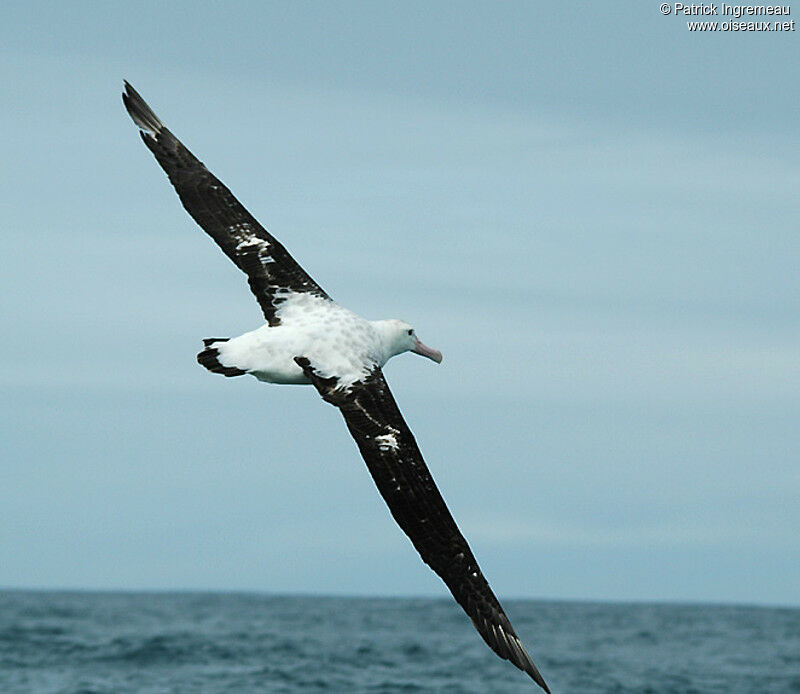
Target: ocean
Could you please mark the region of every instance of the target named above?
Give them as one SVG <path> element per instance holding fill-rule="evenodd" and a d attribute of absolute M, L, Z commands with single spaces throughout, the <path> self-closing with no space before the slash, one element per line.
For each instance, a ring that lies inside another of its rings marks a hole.
<path fill-rule="evenodd" d="M 0 596 L 0 693 L 20 692 L 86 694 L 115 693 L 352 692 L 389 693 L 396 692 L 501 693 L 541 691 L 530 679 L 490 652 L 453 600 L 285 596 L 255 594 L 66 592 L 1 591 Z M 506 610 L 554 694 L 630 692 L 667 694 L 800 692 L 800 609 L 690 604 L 629 604 L 504 600 Z"/>

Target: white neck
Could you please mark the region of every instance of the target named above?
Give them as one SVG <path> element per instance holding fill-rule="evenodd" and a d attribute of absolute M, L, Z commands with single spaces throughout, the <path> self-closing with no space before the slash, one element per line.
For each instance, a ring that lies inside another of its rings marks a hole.
<path fill-rule="evenodd" d="M 381 367 L 392 357 L 407 351 L 407 347 L 398 340 L 396 322 L 393 320 L 377 320 L 370 322 L 376 331 L 380 339 L 381 359 Z"/>

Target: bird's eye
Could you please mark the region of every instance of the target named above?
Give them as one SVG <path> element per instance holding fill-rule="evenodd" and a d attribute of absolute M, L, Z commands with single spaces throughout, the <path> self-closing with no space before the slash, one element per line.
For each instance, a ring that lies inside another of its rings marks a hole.
<path fill-rule="evenodd" d="M 408 335 L 412 335 L 413 333 L 413 329 L 410 329 L 407 331 Z"/>

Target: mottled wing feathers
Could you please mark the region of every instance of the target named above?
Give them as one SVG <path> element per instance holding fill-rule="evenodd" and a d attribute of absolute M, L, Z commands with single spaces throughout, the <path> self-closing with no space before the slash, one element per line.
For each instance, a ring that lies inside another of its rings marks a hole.
<path fill-rule="evenodd" d="M 295 359 L 326 401 L 339 408 L 377 486 L 396 521 L 410 539 L 422 558 L 443 580 L 489 646 L 502 658 L 507 659 L 534 679 L 545 691 L 549 690 L 538 670 L 514 631 L 500 604 L 485 579 L 465 539 L 459 530 L 442 497 L 423 459 L 412 433 L 404 421 L 380 369 L 376 368 L 365 380 L 342 388 L 337 378 L 321 378 L 306 358 L 300 357 Z"/>
<path fill-rule="evenodd" d="M 281 322 L 277 314 L 282 302 L 296 292 L 308 292 L 324 298 L 329 297 L 292 257 L 280 243 L 266 231 L 232 194 L 162 123 L 138 93 L 126 81 L 123 102 L 129 114 L 141 131 L 142 138 L 168 176 L 185 208 L 200 226 L 209 234 L 225 253 L 248 277 L 250 287 L 256 297 L 269 324 L 276 325 Z"/>

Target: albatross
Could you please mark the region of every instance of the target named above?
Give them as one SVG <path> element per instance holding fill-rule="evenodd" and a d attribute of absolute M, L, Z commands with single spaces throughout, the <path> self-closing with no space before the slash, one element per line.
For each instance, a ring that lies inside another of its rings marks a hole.
<path fill-rule="evenodd" d="M 409 351 L 441 363 L 442 353 L 422 343 L 411 325 L 398 319 L 368 321 L 336 303 L 232 194 L 163 124 L 146 102 L 126 80 L 122 99 L 144 142 L 168 176 L 187 212 L 245 275 L 267 323 L 235 338 L 207 338 L 196 360 L 209 371 L 231 377 L 249 374 L 261 381 L 278 384 L 311 384 L 325 401 L 338 408 L 390 512 L 427 565 L 443 580 L 493 652 L 529 675 L 547 693 L 549 688 L 514 630 L 445 503 L 383 376 L 382 368 L 390 358 Z"/>

